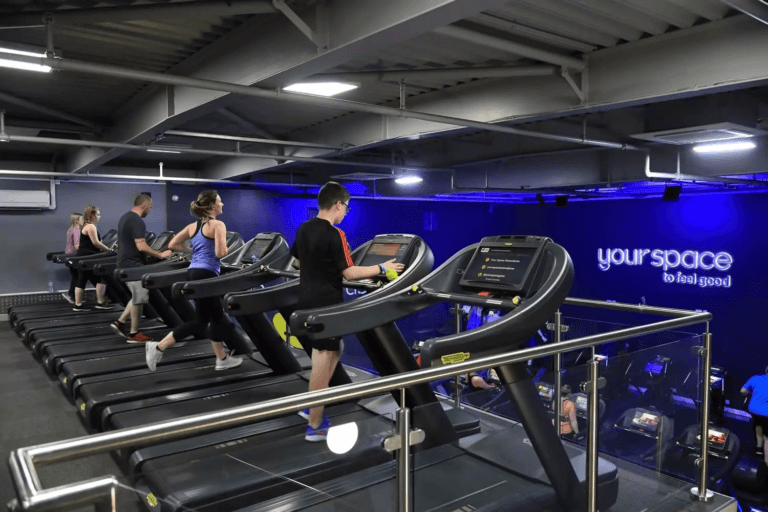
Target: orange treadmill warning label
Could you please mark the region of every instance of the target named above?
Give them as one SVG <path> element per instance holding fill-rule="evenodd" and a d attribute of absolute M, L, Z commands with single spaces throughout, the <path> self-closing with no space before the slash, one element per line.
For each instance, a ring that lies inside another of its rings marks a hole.
<path fill-rule="evenodd" d="M 444 364 L 455 364 L 463 362 L 470 358 L 470 352 L 460 352 L 456 353 L 447 355 L 441 357 L 441 362 Z"/>
<path fill-rule="evenodd" d="M 155 497 L 153 493 L 149 493 L 147 496 L 147 501 L 149 506 L 151 507 L 155 507 L 158 505 L 158 501 L 156 497 Z"/>

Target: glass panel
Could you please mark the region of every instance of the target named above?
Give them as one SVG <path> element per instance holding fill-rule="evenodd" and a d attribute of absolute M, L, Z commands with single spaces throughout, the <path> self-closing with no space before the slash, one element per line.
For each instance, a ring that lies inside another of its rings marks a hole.
<path fill-rule="evenodd" d="M 331 425 L 327 432 L 327 439 L 311 442 L 305 440 L 307 421 L 295 414 L 210 435 L 160 445 L 139 450 L 130 457 L 129 464 L 132 474 L 126 484 L 151 510 L 164 511 L 176 510 L 210 512 L 221 510 L 237 510 L 255 512 L 305 510 L 359 512 L 373 510 L 358 494 L 374 482 L 394 480 L 393 455 L 385 450 L 383 441 L 394 433 L 394 422 L 391 414 L 376 415 L 355 404 L 339 404 L 325 409 Z"/>

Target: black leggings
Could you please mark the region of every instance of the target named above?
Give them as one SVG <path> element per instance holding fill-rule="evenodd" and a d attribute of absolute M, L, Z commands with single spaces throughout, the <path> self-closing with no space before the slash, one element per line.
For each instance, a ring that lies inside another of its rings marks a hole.
<path fill-rule="evenodd" d="M 78 278 L 76 284 L 77 288 L 85 289 L 87 282 L 89 281 L 95 286 L 102 283 L 102 279 L 96 276 L 93 270 L 88 270 L 78 269 Z"/>
<path fill-rule="evenodd" d="M 194 334 L 207 335 L 213 341 L 224 342 L 228 340 L 233 327 L 231 322 L 226 314 L 220 297 L 209 297 L 194 300 L 196 309 L 196 319 L 183 324 L 173 330 L 174 340 L 179 341 Z M 188 281 L 192 281 L 216 277 L 216 274 L 208 270 L 195 268 L 187 270 Z"/>
<path fill-rule="evenodd" d="M 79 279 L 79 270 L 70 266 L 69 269 L 72 278 L 71 281 L 68 293 L 71 297 L 74 297 L 75 289 Z"/>

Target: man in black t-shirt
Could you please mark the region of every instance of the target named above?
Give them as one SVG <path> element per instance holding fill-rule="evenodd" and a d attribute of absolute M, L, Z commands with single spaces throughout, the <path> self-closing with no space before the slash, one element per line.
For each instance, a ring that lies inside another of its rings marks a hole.
<path fill-rule="evenodd" d="M 402 271 L 404 266 L 391 260 L 379 265 L 362 267 L 354 265 L 344 232 L 334 226 L 342 221 L 349 211 L 350 193 L 337 182 L 328 182 L 321 189 L 318 196 L 319 213 L 316 218 L 306 221 L 299 227 L 291 253 L 300 269 L 300 280 L 298 309 L 303 310 L 333 305 L 343 302 L 343 279 L 355 280 L 375 277 L 389 269 Z M 309 391 L 327 389 L 341 354 L 341 338 L 331 338 L 312 341 L 312 368 Z M 309 410 L 303 410 L 299 414 L 309 421 L 304 439 L 312 442 L 326 440 L 330 422 L 323 414 L 323 407 L 316 407 Z"/>
<path fill-rule="evenodd" d="M 143 253 L 160 258 L 168 258 L 173 252 L 168 250 L 161 253 L 150 248 L 145 239 L 146 233 L 146 227 L 143 219 L 152 210 L 153 204 L 151 197 L 145 194 L 141 194 L 134 200 L 134 207 L 120 218 L 118 225 L 118 246 L 117 269 L 138 267 L 144 264 Z M 144 343 L 153 339 L 139 332 L 139 320 L 142 314 L 143 306 L 148 300 L 148 290 L 143 287 L 139 280 L 125 283 L 131 292 L 132 297 L 119 319 L 111 324 L 112 329 L 118 334 L 127 338 L 128 343 Z M 126 324 L 129 315 L 131 320 L 129 328 Z"/>

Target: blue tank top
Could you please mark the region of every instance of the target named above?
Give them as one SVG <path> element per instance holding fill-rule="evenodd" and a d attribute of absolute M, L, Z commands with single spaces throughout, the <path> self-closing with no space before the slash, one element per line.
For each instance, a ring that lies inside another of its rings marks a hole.
<path fill-rule="evenodd" d="M 204 222 L 199 221 L 197 231 L 191 240 L 193 254 L 191 262 L 188 268 L 196 268 L 208 270 L 218 275 L 220 272 L 220 260 L 216 257 L 215 246 L 215 239 L 204 236 L 202 229 Z"/>

